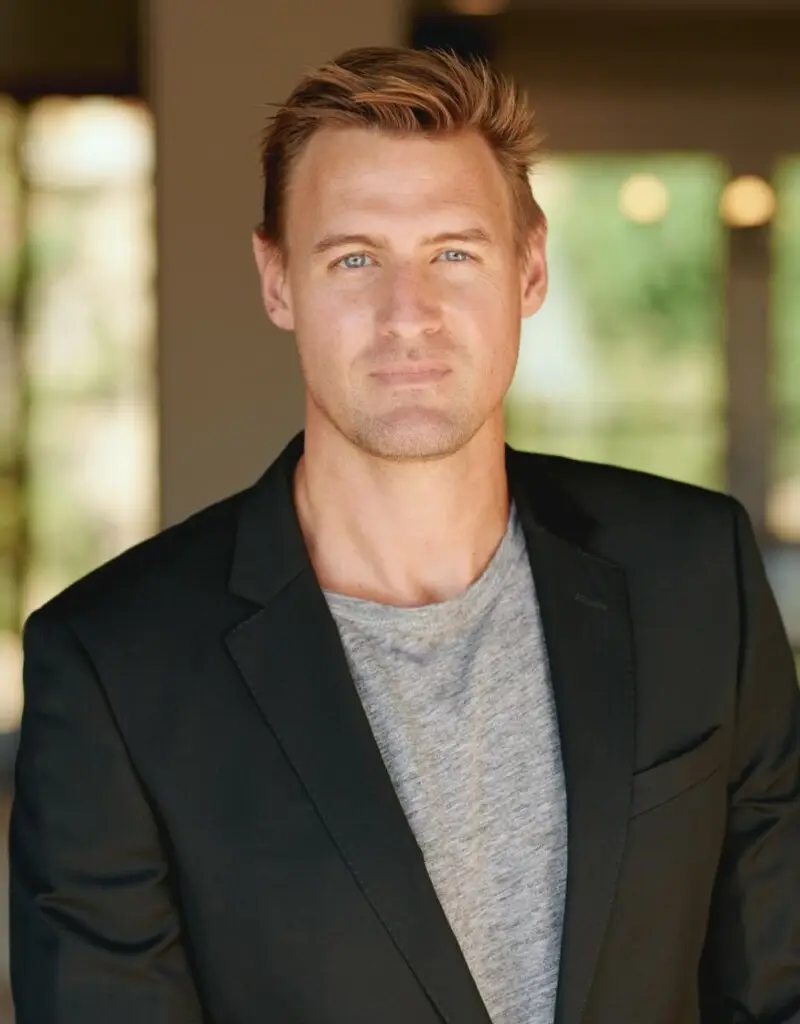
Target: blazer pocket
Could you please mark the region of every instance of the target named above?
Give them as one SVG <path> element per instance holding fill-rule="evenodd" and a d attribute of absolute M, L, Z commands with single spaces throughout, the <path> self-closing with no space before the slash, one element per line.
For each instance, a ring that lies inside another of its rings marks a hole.
<path fill-rule="evenodd" d="M 718 726 L 712 733 L 693 748 L 667 761 L 645 770 L 634 774 L 633 796 L 630 817 L 634 817 L 669 801 L 713 775 L 722 764 L 724 745 L 724 731 Z"/>

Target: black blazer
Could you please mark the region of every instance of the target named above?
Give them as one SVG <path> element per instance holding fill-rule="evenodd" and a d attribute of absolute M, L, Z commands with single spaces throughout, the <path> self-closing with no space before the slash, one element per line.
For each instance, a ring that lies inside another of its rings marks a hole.
<path fill-rule="evenodd" d="M 104 566 L 31 616 L 25 631 L 25 704 L 10 841 L 12 979 L 19 1024 L 488 1024 L 487 1014 L 438 901 L 357 697 L 335 626 L 306 553 L 291 497 L 291 476 L 303 446 L 300 434 L 254 487 L 201 512 Z M 556 1024 L 798 1024 L 800 1020 L 800 703 L 792 657 L 745 513 L 727 497 L 640 474 L 508 450 L 508 478 L 523 521 L 540 603 L 558 713 L 568 797 L 568 881 Z"/>

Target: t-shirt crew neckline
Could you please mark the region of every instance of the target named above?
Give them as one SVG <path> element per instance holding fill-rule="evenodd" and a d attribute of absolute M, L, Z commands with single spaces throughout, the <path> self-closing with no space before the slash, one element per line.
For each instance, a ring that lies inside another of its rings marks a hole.
<path fill-rule="evenodd" d="M 323 590 L 333 616 L 357 623 L 399 631 L 428 634 L 440 632 L 455 624 L 460 627 L 480 616 L 498 595 L 525 546 L 521 536 L 521 528 L 516 509 L 512 502 L 505 534 L 482 574 L 460 594 L 441 602 L 412 607 L 396 606 L 340 594 L 333 591 Z"/>

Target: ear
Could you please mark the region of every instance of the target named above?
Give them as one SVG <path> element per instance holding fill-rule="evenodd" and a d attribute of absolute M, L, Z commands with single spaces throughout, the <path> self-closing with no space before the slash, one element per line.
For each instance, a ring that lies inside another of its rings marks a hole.
<path fill-rule="evenodd" d="M 546 298 L 548 286 L 548 272 L 546 256 L 547 225 L 544 220 L 540 225 L 530 231 L 528 238 L 528 243 L 522 265 L 521 288 L 521 306 L 522 318 L 530 317 L 539 311 Z"/>
<path fill-rule="evenodd" d="M 262 300 L 270 320 L 278 327 L 285 330 L 294 330 L 294 320 L 290 289 L 284 255 L 276 245 L 263 237 L 259 232 L 255 231 L 252 238 L 253 251 L 261 283 Z"/>

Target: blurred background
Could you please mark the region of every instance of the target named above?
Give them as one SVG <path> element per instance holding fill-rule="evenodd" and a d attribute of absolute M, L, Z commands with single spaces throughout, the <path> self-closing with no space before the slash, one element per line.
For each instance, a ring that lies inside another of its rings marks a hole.
<path fill-rule="evenodd" d="M 534 0 L 226 0 L 0 0 L 0 765 L 4 838 L 22 696 L 19 633 L 26 614 L 78 577 L 132 544 L 256 478 L 302 422 L 302 387 L 292 342 L 264 320 L 250 254 L 250 233 L 260 214 L 258 142 L 270 103 L 283 99 L 306 68 L 352 45 L 401 43 L 442 47 L 488 58 L 527 86 L 538 108 L 545 150 L 531 183 L 550 221 L 551 292 L 543 312 L 523 326 L 521 357 L 507 408 L 508 439 L 514 446 L 621 464 L 734 493 L 752 516 L 792 642 L 800 653 L 800 32 L 800 0 L 654 0 L 539 3 Z M 13 1020 L 8 990 L 5 881 L 0 875 L 0 1024 Z"/>

